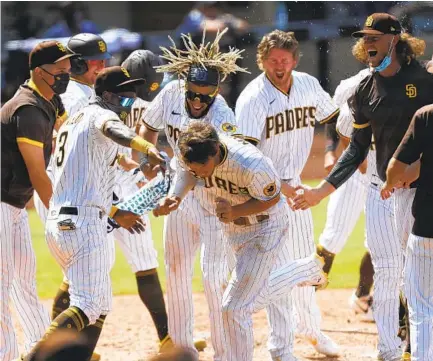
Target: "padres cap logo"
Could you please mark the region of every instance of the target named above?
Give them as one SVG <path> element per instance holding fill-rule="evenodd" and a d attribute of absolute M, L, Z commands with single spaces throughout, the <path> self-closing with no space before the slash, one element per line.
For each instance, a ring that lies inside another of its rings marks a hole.
<path fill-rule="evenodd" d="M 369 16 L 366 20 L 364 25 L 367 27 L 371 27 L 373 23 L 374 20 L 372 16 Z"/>
<path fill-rule="evenodd" d="M 263 189 L 263 193 L 267 196 L 273 196 L 276 192 L 277 188 L 275 182 L 270 184 L 269 184 Z"/>
<path fill-rule="evenodd" d="M 152 83 L 149 89 L 151 90 L 149 91 L 154 91 L 158 89 L 159 88 L 159 84 L 157 82 L 153 82 L 155 83 Z"/>
<path fill-rule="evenodd" d="M 221 127 L 224 132 L 233 133 L 235 132 L 237 128 L 233 124 L 227 123 L 223 123 Z"/>
<path fill-rule="evenodd" d="M 122 72 L 129 78 L 131 77 L 129 73 L 126 68 L 122 67 L 121 68 Z"/>
<path fill-rule="evenodd" d="M 57 44 L 57 48 L 58 47 L 60 51 L 65 52 L 66 52 L 66 49 L 64 45 L 58 42 Z"/>
<path fill-rule="evenodd" d="M 98 41 L 99 50 L 104 53 L 107 51 L 106 44 L 103 40 L 99 40 L 101 41 Z"/>

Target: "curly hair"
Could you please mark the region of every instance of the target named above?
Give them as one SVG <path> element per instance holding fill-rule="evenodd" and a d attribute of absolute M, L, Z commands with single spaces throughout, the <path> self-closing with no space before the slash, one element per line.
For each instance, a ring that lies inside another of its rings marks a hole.
<path fill-rule="evenodd" d="M 160 47 L 163 53 L 162 58 L 166 59 L 169 63 L 155 67 L 156 72 L 172 72 L 177 73 L 179 77 L 186 77 L 189 70 L 192 65 L 200 65 L 206 69 L 207 67 L 214 68 L 222 74 L 222 82 L 231 73 L 241 72 L 248 73 L 247 69 L 239 67 L 236 63 L 237 59 L 242 59 L 241 53 L 245 51 L 230 47 L 229 51 L 225 53 L 221 53 L 219 47 L 219 42 L 222 37 L 228 30 L 226 27 L 222 32 L 218 32 L 215 39 L 212 43 L 208 42 L 205 45 L 205 30 L 203 31 L 202 42 L 198 46 L 194 43 L 190 34 L 181 34 L 181 38 L 185 46 L 186 50 L 181 50 L 177 48 L 173 39 L 169 36 L 172 46 L 168 49 L 164 47 Z"/>
<path fill-rule="evenodd" d="M 294 32 L 286 32 L 279 30 L 275 30 L 270 33 L 263 36 L 263 37 L 257 48 L 257 64 L 260 70 L 264 71 L 263 64 L 263 60 L 265 60 L 269 54 L 269 53 L 273 48 L 289 50 L 297 61 L 301 55 L 298 47 L 299 43 L 295 37 Z"/>
<path fill-rule="evenodd" d="M 407 33 L 402 33 L 397 43 L 395 48 L 398 59 L 401 64 L 410 62 L 411 60 L 423 55 L 426 47 L 425 41 L 421 39 L 415 37 Z M 364 47 L 364 41 L 361 37 L 355 44 L 352 48 L 352 53 L 355 58 L 359 61 L 364 64 L 368 64 L 368 54 Z"/>

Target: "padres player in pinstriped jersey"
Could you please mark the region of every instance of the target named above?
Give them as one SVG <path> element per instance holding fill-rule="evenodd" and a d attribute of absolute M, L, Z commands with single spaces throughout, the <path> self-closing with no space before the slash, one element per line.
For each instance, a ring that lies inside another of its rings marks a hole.
<path fill-rule="evenodd" d="M 433 101 L 433 77 L 416 59 L 425 50 L 425 42 L 402 31 L 401 23 L 393 16 L 385 13 L 375 13 L 367 18 L 363 30 L 352 34 L 359 39 L 351 51 L 359 61 L 370 66 L 375 71 L 360 82 L 349 102 L 350 109 L 354 119 L 351 140 L 348 148 L 343 154 L 327 178 L 314 188 L 302 186 L 303 192 L 294 198 L 296 209 L 305 209 L 317 204 L 345 182 L 354 172 L 367 156 L 373 135 L 375 140 L 377 168 L 377 173 L 382 182 L 386 182 L 386 169 L 388 164 L 404 135 L 416 110 Z M 394 215 L 397 234 L 404 252 L 407 242 L 413 222 L 413 218 L 407 205 L 413 201 L 420 162 L 415 162 L 405 174 L 405 180 L 394 193 Z M 386 361 L 394 361 L 402 358 L 410 358 L 408 347 L 403 354 L 401 348 L 397 348 L 379 352 L 379 359 Z M 401 263 L 397 255 L 392 264 L 393 269 L 392 282 L 397 282 L 400 275 L 398 268 Z"/>
<path fill-rule="evenodd" d="M 325 227 L 319 238 L 319 243 L 317 249 L 317 253 L 323 257 L 325 261 L 324 271 L 329 274 L 335 257 L 343 248 L 349 236 L 352 232 L 363 209 L 364 208 L 368 185 L 368 179 L 365 173 L 365 169 L 356 171 L 352 177 L 346 183 L 330 196 L 327 208 L 327 217 Z M 369 295 L 373 282 L 373 267 L 368 250 L 361 261 L 359 283 L 357 289 L 351 297 L 349 302 L 354 311 L 361 314 L 361 319 L 367 321 L 374 321 L 371 308 L 371 296 Z M 362 79 L 372 72 L 367 68 L 362 70 L 356 75 L 342 81 L 336 89 L 334 96 L 334 102 L 341 108 L 354 91 L 356 87 Z M 345 146 L 349 143 L 343 135 L 342 141 Z M 327 125 L 325 130 L 334 129 L 331 125 Z M 331 155 L 328 151 L 325 157 Z M 331 166 L 330 171 L 335 163 L 335 160 Z M 365 168 L 364 164 L 359 168 Z"/>
<path fill-rule="evenodd" d="M 112 264 L 107 236 L 107 216 L 113 217 L 119 225 L 136 232 L 144 231 L 143 224 L 136 215 L 111 207 L 112 195 L 116 172 L 114 165 L 120 146 L 129 146 L 148 155 L 149 161 L 155 164 L 162 164 L 163 159 L 152 145 L 139 137 L 121 122 L 119 116 L 129 112 L 135 97 L 135 86 L 144 83 L 144 79 L 132 79 L 126 69 L 119 67 L 113 67 L 102 70 L 97 76 L 95 86 L 96 100 L 66 121 L 60 129 L 54 156 L 55 160 L 53 190 L 46 227 L 47 242 L 51 252 L 61 267 L 70 285 L 70 307 L 55 318 L 40 342 L 58 328 L 70 328 L 81 331 L 97 322 L 98 334 L 88 346 L 88 357 L 90 358 L 96 345 L 104 320 L 111 307 L 111 283 L 109 274 Z M 25 357 L 25 361 L 32 360 L 40 343 Z"/>
<path fill-rule="evenodd" d="M 205 121 L 194 121 L 182 130 L 178 142 L 179 159 L 181 164 L 177 173 L 177 179 L 171 194 L 162 203 L 160 208 L 154 211 L 155 215 L 165 214 L 176 209 L 185 197 L 185 192 L 193 187 L 202 209 L 217 217 L 222 223 L 223 236 L 235 255 L 235 264 L 228 287 L 225 291 L 222 304 L 227 361 L 251 361 L 253 356 L 253 347 L 252 312 L 287 295 L 296 283 L 310 281 L 319 284 L 327 281 L 322 270 L 322 261 L 314 254 L 307 258 L 297 261 L 288 261 L 278 270 L 271 273 L 275 260 L 283 245 L 289 222 L 287 210 L 288 206 L 285 198 L 280 196 L 280 182 L 279 177 L 270 159 L 265 157 L 256 147 L 244 141 L 222 134 L 218 135 L 217 130 Z M 295 360 L 287 355 L 275 356 L 274 360 Z"/>
<path fill-rule="evenodd" d="M 71 79 L 65 93 L 61 94 L 61 98 L 66 110 L 68 116 L 72 116 L 88 104 L 95 96 L 93 85 L 98 74 L 105 66 L 105 60 L 111 57 L 107 50 L 105 41 L 98 35 L 87 33 L 81 33 L 70 38 L 68 42 L 67 47 L 71 52 L 80 54 L 80 56 L 71 61 Z M 69 307 L 69 295 L 68 291 L 69 287 L 68 281 L 65 277 L 54 299 L 52 310 L 51 318 L 54 319 L 63 311 Z M 45 227 L 48 211 L 44 205 L 36 191 L 34 194 L 34 203 L 36 210 Z M 86 335 L 89 339 L 93 339 L 98 333 L 98 327 L 94 325 L 85 330 Z M 54 161 L 54 157 L 51 157 L 47 172 L 52 183 L 54 180 L 53 167 L 55 166 Z M 91 361 L 99 360 L 99 354 L 93 354 Z"/>
<path fill-rule="evenodd" d="M 223 361 L 225 349 L 221 311 L 221 304 L 228 273 L 225 248 L 222 238 L 220 223 L 215 216 L 203 210 L 194 195 L 190 193 L 179 209 L 164 219 L 164 239 L 167 282 L 167 301 L 169 321 L 169 333 L 175 345 L 188 348 L 196 353 L 193 342 L 193 319 L 192 278 L 195 253 L 201 246 L 201 267 L 205 292 L 209 307 L 212 344 L 215 352 L 214 361 Z M 218 93 L 218 87 L 228 74 L 245 70 L 235 65 L 240 56 L 240 51 L 236 49 L 224 54 L 220 53 L 218 44 L 227 29 L 217 35 L 213 43 L 195 45 L 190 37 L 183 35 L 183 40 L 188 51 L 187 56 L 176 48 L 174 42 L 170 50 L 162 48 L 167 64 L 158 68 L 158 71 L 174 72 L 186 80 L 174 80 L 166 85 L 143 114 L 142 134 L 144 138 L 156 144 L 158 131 L 164 129 L 171 148 L 175 150 L 180 131 L 185 126 L 193 119 L 201 119 L 214 125 L 219 131 L 231 133 L 236 131 L 234 114 L 225 101 Z"/>
<path fill-rule="evenodd" d="M 314 127 L 316 122 L 336 121 L 338 110 L 329 95 L 321 87 L 317 79 L 305 73 L 294 71 L 299 57 L 298 43 L 293 34 L 276 30 L 264 36 L 258 47 L 257 57 L 258 65 L 263 72 L 246 87 L 239 97 L 236 106 L 236 120 L 245 139 L 256 145 L 264 154 L 272 160 L 282 181 L 282 193 L 289 198 L 293 196 L 295 187 L 301 183 L 300 176 L 310 152 L 314 134 Z M 311 286 L 294 289 L 292 294 L 294 305 L 298 315 L 298 332 L 309 339 L 318 352 L 334 356 L 338 354 L 338 347 L 330 338 L 322 333 L 320 329 L 321 316 L 315 298 L 315 291 Z M 311 212 L 298 213 L 286 208 L 290 225 L 283 248 L 278 254 L 276 267 L 288 261 L 306 257 L 314 252 L 313 225 Z M 291 295 L 283 299 L 268 309 L 269 318 L 273 324 L 268 347 L 271 353 L 289 354 L 293 344 L 293 335 L 290 329 L 285 330 L 286 325 L 293 325 L 292 316 Z"/>

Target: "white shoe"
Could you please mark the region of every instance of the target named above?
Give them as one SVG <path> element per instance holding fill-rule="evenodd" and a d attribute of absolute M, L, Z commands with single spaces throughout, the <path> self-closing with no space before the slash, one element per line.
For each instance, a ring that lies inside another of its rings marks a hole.
<path fill-rule="evenodd" d="M 339 356 L 340 352 L 339 346 L 329 337 L 325 334 L 321 333 L 318 339 L 314 338 L 314 339 L 309 338 L 310 343 L 311 343 L 317 352 L 325 355 L 330 357 L 334 357 Z"/>
<path fill-rule="evenodd" d="M 367 296 L 357 297 L 355 293 L 355 291 L 350 298 L 349 301 L 349 306 L 354 310 L 355 314 L 360 315 L 361 315 L 361 320 L 365 322 L 375 322 L 371 306 L 373 301 L 372 296 L 368 295 Z"/>

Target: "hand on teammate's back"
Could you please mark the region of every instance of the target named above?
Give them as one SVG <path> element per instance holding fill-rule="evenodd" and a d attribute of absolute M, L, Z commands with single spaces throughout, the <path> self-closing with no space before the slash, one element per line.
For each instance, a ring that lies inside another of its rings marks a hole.
<path fill-rule="evenodd" d="M 155 217 L 166 215 L 176 210 L 179 206 L 181 202 L 180 198 L 175 196 L 171 196 L 163 199 L 161 203 L 153 210 L 153 213 Z"/>
<path fill-rule="evenodd" d="M 120 209 L 114 214 L 113 218 L 121 227 L 126 229 L 131 233 L 140 233 L 144 231 L 145 231 L 145 224 L 140 216 L 128 211 L 120 210 Z"/>

